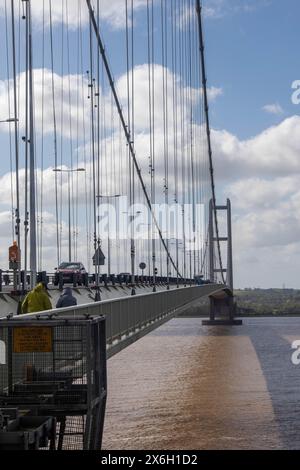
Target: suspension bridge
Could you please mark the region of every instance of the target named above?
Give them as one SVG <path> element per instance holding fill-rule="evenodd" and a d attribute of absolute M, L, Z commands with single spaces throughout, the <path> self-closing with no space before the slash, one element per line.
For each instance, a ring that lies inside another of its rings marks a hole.
<path fill-rule="evenodd" d="M 98 448 L 101 442 L 106 398 L 106 357 L 111 357 L 203 298 L 210 298 L 210 319 L 207 324 L 240 324 L 234 317 L 231 212 L 230 200 L 223 205 L 217 203 L 209 115 L 209 101 L 214 91 L 207 84 L 202 3 L 198 0 L 146 1 L 120 0 L 111 12 L 106 2 L 87 0 L 42 0 L 37 7 L 33 1 L 1 0 L 1 40 L 4 47 L 1 56 L 1 144 L 8 155 L 5 170 L 9 178 L 6 206 L 8 246 L 15 246 L 7 266 L 3 265 L 0 273 L 1 309 L 0 337 L 5 344 L 8 356 L 4 362 L 7 371 L 1 375 L 0 405 L 23 408 L 20 396 L 30 396 L 38 415 L 54 415 L 59 425 L 58 447 L 62 447 L 69 416 L 86 416 L 82 431 L 84 448 Z M 71 285 L 78 301 L 78 306 L 19 316 L 18 308 L 25 295 L 39 281 L 46 283 L 53 308 L 63 286 Z M 58 404 L 63 402 L 61 387 L 66 387 L 66 395 L 83 399 L 83 390 L 77 384 L 87 384 L 88 398 L 86 406 L 77 402 L 66 417 Z M 39 402 L 45 386 L 51 382 L 51 393 L 61 393 L 55 407 Z M 89 388 L 90 372 L 99 382 L 98 396 L 94 396 Z M 43 354 L 54 355 L 55 370 L 43 362 Z M 34 329 L 35 347 L 23 331 L 27 325 Z M 65 279 L 63 264 L 83 265 L 69 270 L 70 279 Z M 79 338 L 84 322 L 90 324 L 87 336 Z M 26 382 L 21 383 L 21 370 L 26 363 Z M 15 328 L 24 335 L 17 346 Z M 90 346 L 80 351 L 79 343 Z M 96 318 L 101 321 L 94 332 Z M 62 330 L 69 323 L 70 331 Z"/>

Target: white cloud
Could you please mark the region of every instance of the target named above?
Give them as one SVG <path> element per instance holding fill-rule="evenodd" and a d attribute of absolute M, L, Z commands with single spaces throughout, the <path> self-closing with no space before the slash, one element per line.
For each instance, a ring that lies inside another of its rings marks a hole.
<path fill-rule="evenodd" d="M 253 254 L 258 250 L 272 250 L 276 253 L 288 252 L 290 257 L 295 253 L 294 263 L 299 263 L 300 241 L 300 192 L 297 175 L 284 178 L 275 178 L 271 180 L 266 180 L 262 178 L 250 179 L 246 178 L 236 183 L 231 184 L 226 187 L 225 191 L 231 198 L 235 213 L 234 222 L 235 244 L 237 257 Z M 263 265 L 266 261 L 258 256 L 259 261 Z M 269 277 L 272 278 L 272 271 L 270 271 Z M 282 253 L 282 261 L 284 262 Z"/>
<path fill-rule="evenodd" d="M 211 102 L 216 100 L 219 97 L 223 95 L 223 90 L 222 88 L 211 86 L 213 87 L 208 88 L 208 98 Z"/>
<path fill-rule="evenodd" d="M 82 137 L 84 128 L 90 120 L 90 100 L 87 99 L 88 92 L 88 81 L 86 75 L 61 75 L 54 73 L 55 108 L 58 134 L 68 138 L 70 134 L 70 124 L 74 132 L 78 130 L 80 139 Z M 45 69 L 34 69 L 35 129 L 38 134 L 52 134 L 54 127 L 53 118 L 52 71 Z M 148 75 L 148 64 L 134 67 L 135 93 L 135 106 L 136 128 L 141 131 L 149 128 Z M 161 109 L 164 98 L 162 85 L 164 71 L 168 90 L 168 97 L 169 107 L 171 109 L 173 84 L 173 73 L 159 65 L 154 65 L 154 92 L 155 124 L 157 129 L 163 129 L 163 115 Z M 1 80 L 0 85 L 0 101 L 1 117 L 5 118 L 9 116 L 8 87 L 10 90 L 10 109 L 13 109 L 13 81 Z M 26 74 L 23 72 L 17 76 L 17 96 L 20 97 L 19 102 L 20 115 L 18 116 L 20 130 L 25 131 L 25 92 Z M 124 109 L 124 113 L 127 118 L 127 75 L 122 75 L 116 82 L 116 87 Z M 183 91 L 191 98 L 184 103 L 183 112 L 186 120 L 191 104 L 195 106 L 201 98 L 201 92 L 193 88 L 190 92 L 187 88 Z M 109 128 L 111 124 L 111 99 L 109 93 L 104 97 L 100 88 L 100 99 L 101 107 L 106 106 L 106 116 L 105 125 Z M 211 87 L 208 91 L 208 96 L 211 102 L 215 101 L 223 92 L 221 88 Z M 8 132 L 9 126 L 5 123 L 0 125 L 0 131 Z M 181 86 L 180 77 L 175 77 L 178 86 Z M 181 109 L 178 105 L 178 116 L 181 116 Z"/>
<path fill-rule="evenodd" d="M 253 210 L 249 212 L 242 213 L 235 221 L 236 239 L 237 247 L 248 249 L 259 247 L 280 247 L 289 245 L 299 243 L 300 229 L 300 223 L 299 216 L 294 212 L 294 208 L 291 199 L 284 204 L 278 203 L 268 209 L 257 211 Z M 297 209 L 299 210 L 299 205 Z"/>
<path fill-rule="evenodd" d="M 80 17 L 83 25 L 87 25 L 89 16 L 86 0 L 51 0 L 52 20 L 54 26 L 62 23 L 63 22 L 69 25 L 70 29 L 78 29 Z M 111 25 L 113 28 L 118 29 L 122 28 L 126 25 L 125 6 L 125 0 L 100 0 L 100 18 Z M 43 8 L 44 10 L 46 26 L 49 26 L 50 20 L 50 13 L 49 0 L 31 0 L 33 23 L 35 28 L 39 28 L 42 26 L 43 16 Z M 148 0 L 135 0 L 133 3 L 134 10 L 135 12 L 146 6 Z M 0 14 L 4 15 L 5 11 L 5 0 L 0 0 Z M 92 5 L 96 10 L 97 2 L 92 1 Z M 8 12 L 10 12 L 10 2 L 7 2 L 8 8 Z"/>
<path fill-rule="evenodd" d="M 300 116 L 292 116 L 282 121 L 279 125 L 271 127 L 251 139 L 245 140 L 240 140 L 232 134 L 224 130 L 220 131 L 213 130 L 212 133 L 214 156 L 215 154 L 216 178 L 220 180 L 225 179 L 225 180 L 238 179 L 242 177 L 259 176 L 263 175 L 269 178 L 276 176 L 286 176 L 300 173 L 300 142 L 298 138 L 300 131 Z"/>
<path fill-rule="evenodd" d="M 85 0 L 69 0 L 65 1 L 59 0 L 51 0 L 52 22 L 54 26 L 61 23 L 63 19 L 69 26 L 72 29 L 77 28 L 80 16 L 83 24 L 88 22 L 88 10 Z M 31 0 L 31 8 L 34 28 L 41 28 L 43 21 L 43 11 L 46 26 L 49 26 L 50 22 L 50 4 L 49 0 Z M 6 2 L 8 15 L 11 11 L 10 1 L 6 0 L 0 0 L 0 15 L 5 16 L 5 4 Z M 18 14 L 18 7 L 15 1 L 15 14 Z M 20 3 L 24 3 L 23 7 L 25 13 L 25 1 Z M 23 11 L 21 7 L 21 13 Z"/>
<path fill-rule="evenodd" d="M 263 106 L 263 108 L 262 109 L 267 113 L 275 115 L 281 115 L 285 112 L 284 111 L 280 105 L 281 104 L 276 103 L 274 104 L 270 104 Z"/>
<path fill-rule="evenodd" d="M 235 14 L 241 12 L 249 13 L 254 11 L 260 8 L 268 6 L 270 4 L 270 0 L 206 0 L 205 4 L 203 7 L 203 13 L 207 18 L 216 19 L 222 18 L 224 16 L 230 14 Z"/>
<path fill-rule="evenodd" d="M 88 80 L 80 75 L 66 75 L 62 77 L 54 72 L 55 105 L 57 122 L 57 132 L 65 137 L 69 137 L 69 122 L 71 116 L 71 125 L 73 129 L 77 129 L 77 118 L 79 131 L 83 129 L 84 121 L 88 121 L 90 110 L 86 97 L 88 88 Z M 43 129 L 44 134 L 53 133 L 54 126 L 53 121 L 52 88 L 52 74 L 50 70 L 44 69 L 35 69 L 33 73 L 34 77 L 35 117 L 35 129 L 40 135 Z M 20 129 L 22 132 L 25 128 L 25 91 L 26 75 L 24 72 L 17 76 L 17 93 L 20 98 L 19 103 L 20 115 L 18 116 Z M 2 116 L 9 116 L 8 93 L 8 81 L 0 81 L 0 107 Z M 12 80 L 10 80 L 10 109 L 13 109 L 13 87 Z M 9 129 L 7 125 L 0 124 L 0 130 L 5 132 Z M 63 127 L 59 126 L 61 121 L 64 123 Z M 82 85 L 84 89 L 82 97 Z M 44 108 L 42 104 L 44 101 Z"/>
<path fill-rule="evenodd" d="M 231 196 L 234 210 L 233 230 L 234 244 L 234 259 L 236 286 L 241 287 L 281 287 L 283 283 L 290 287 L 299 288 L 299 280 L 298 273 L 300 258 L 300 199 L 299 186 L 297 186 L 297 178 L 290 177 L 290 190 L 288 187 L 289 179 L 283 180 L 279 178 L 272 181 L 260 180 L 242 180 L 239 184 L 239 188 L 230 186 L 227 188 Z"/>
<path fill-rule="evenodd" d="M 100 2 L 101 14 L 102 18 L 115 28 L 118 29 L 124 27 L 126 23 L 126 19 L 125 0 L 103 0 Z M 136 12 L 146 7 L 147 5 L 147 0 L 134 0 L 133 4 L 134 12 Z"/>
<path fill-rule="evenodd" d="M 295 194 L 299 187 L 298 176 L 288 176 L 290 177 L 276 178 L 268 180 L 258 178 L 243 179 L 229 185 L 227 189 L 229 196 L 233 199 L 236 209 L 240 209 L 249 211 L 253 210 L 257 211 L 258 210 L 272 208 Z"/>
<path fill-rule="evenodd" d="M 162 110 L 164 101 L 166 99 L 169 104 L 169 110 L 172 110 L 173 90 L 173 74 L 169 69 L 165 69 L 161 65 L 155 64 L 153 68 L 154 98 L 154 116 L 155 126 L 158 131 L 164 129 L 164 118 Z M 149 91 L 148 68 L 148 63 L 134 67 L 134 74 L 135 108 L 135 122 L 137 130 L 142 131 L 149 128 Z M 178 117 L 183 112 L 184 119 L 186 120 L 190 109 L 190 105 L 195 106 L 201 98 L 201 91 L 194 89 L 189 90 L 183 87 L 183 94 L 188 97 L 182 108 L 180 107 L 179 98 L 177 107 Z M 127 103 L 127 75 L 123 74 L 117 82 L 117 89 L 119 97 L 123 104 L 124 109 L 126 109 Z M 215 99 L 223 92 L 218 88 L 213 88 L 209 90 L 210 99 Z M 168 90 L 166 98 L 164 96 L 163 81 L 163 76 L 165 72 L 165 83 Z M 175 75 L 175 82 L 178 87 L 182 87 L 181 79 Z M 131 84 L 132 77 L 132 73 L 130 73 L 129 79 Z M 168 120 L 172 121 L 169 115 Z"/>

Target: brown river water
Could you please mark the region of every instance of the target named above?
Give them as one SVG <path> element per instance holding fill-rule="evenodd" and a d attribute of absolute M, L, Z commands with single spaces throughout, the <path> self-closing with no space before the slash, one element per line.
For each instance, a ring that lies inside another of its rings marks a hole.
<path fill-rule="evenodd" d="M 300 318 L 271 318 L 245 319 L 242 327 L 203 327 L 199 318 L 177 318 L 164 325 L 108 361 L 108 399 L 103 444 L 103 448 L 109 450 L 172 450 L 247 449 L 300 449 L 300 366 L 293 365 L 291 359 L 293 351 L 291 345 L 294 340 L 300 340 Z"/>

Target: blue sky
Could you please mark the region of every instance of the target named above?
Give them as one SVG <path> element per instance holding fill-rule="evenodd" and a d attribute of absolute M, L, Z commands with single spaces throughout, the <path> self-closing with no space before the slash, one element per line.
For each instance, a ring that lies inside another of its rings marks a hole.
<path fill-rule="evenodd" d="M 246 11 L 242 8 L 244 1 L 234 1 L 228 0 L 227 5 L 232 6 L 217 18 L 208 18 L 205 24 L 206 36 L 206 53 L 208 68 L 209 82 L 223 88 L 224 94 L 214 105 L 212 116 L 212 123 L 215 128 L 226 129 L 242 138 L 248 138 L 257 134 L 269 126 L 278 123 L 284 116 L 274 116 L 263 111 L 262 107 L 270 103 L 279 103 L 284 110 L 285 116 L 293 114 L 297 111 L 291 101 L 291 83 L 299 76 L 300 64 L 300 56 L 298 51 L 300 3 L 296 0 L 270 0 L 265 2 L 261 0 L 249 2 L 254 8 Z M 234 6 L 242 6 L 237 12 Z"/>

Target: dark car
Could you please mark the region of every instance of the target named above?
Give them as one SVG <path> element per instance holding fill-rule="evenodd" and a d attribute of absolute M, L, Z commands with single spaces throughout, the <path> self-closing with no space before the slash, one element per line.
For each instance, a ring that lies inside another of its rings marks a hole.
<path fill-rule="evenodd" d="M 58 285 L 59 283 L 59 277 L 61 272 L 62 274 L 64 283 L 73 283 L 74 279 L 74 274 L 78 275 L 77 276 L 77 281 L 78 285 L 82 285 L 84 282 L 84 277 L 86 273 L 86 271 L 84 265 L 80 262 L 64 262 L 59 265 L 59 266 L 56 271 L 54 281 L 54 285 Z"/>
<path fill-rule="evenodd" d="M 131 278 L 132 275 L 129 273 L 120 273 L 119 276 L 123 283 L 124 282 L 130 282 Z"/>

